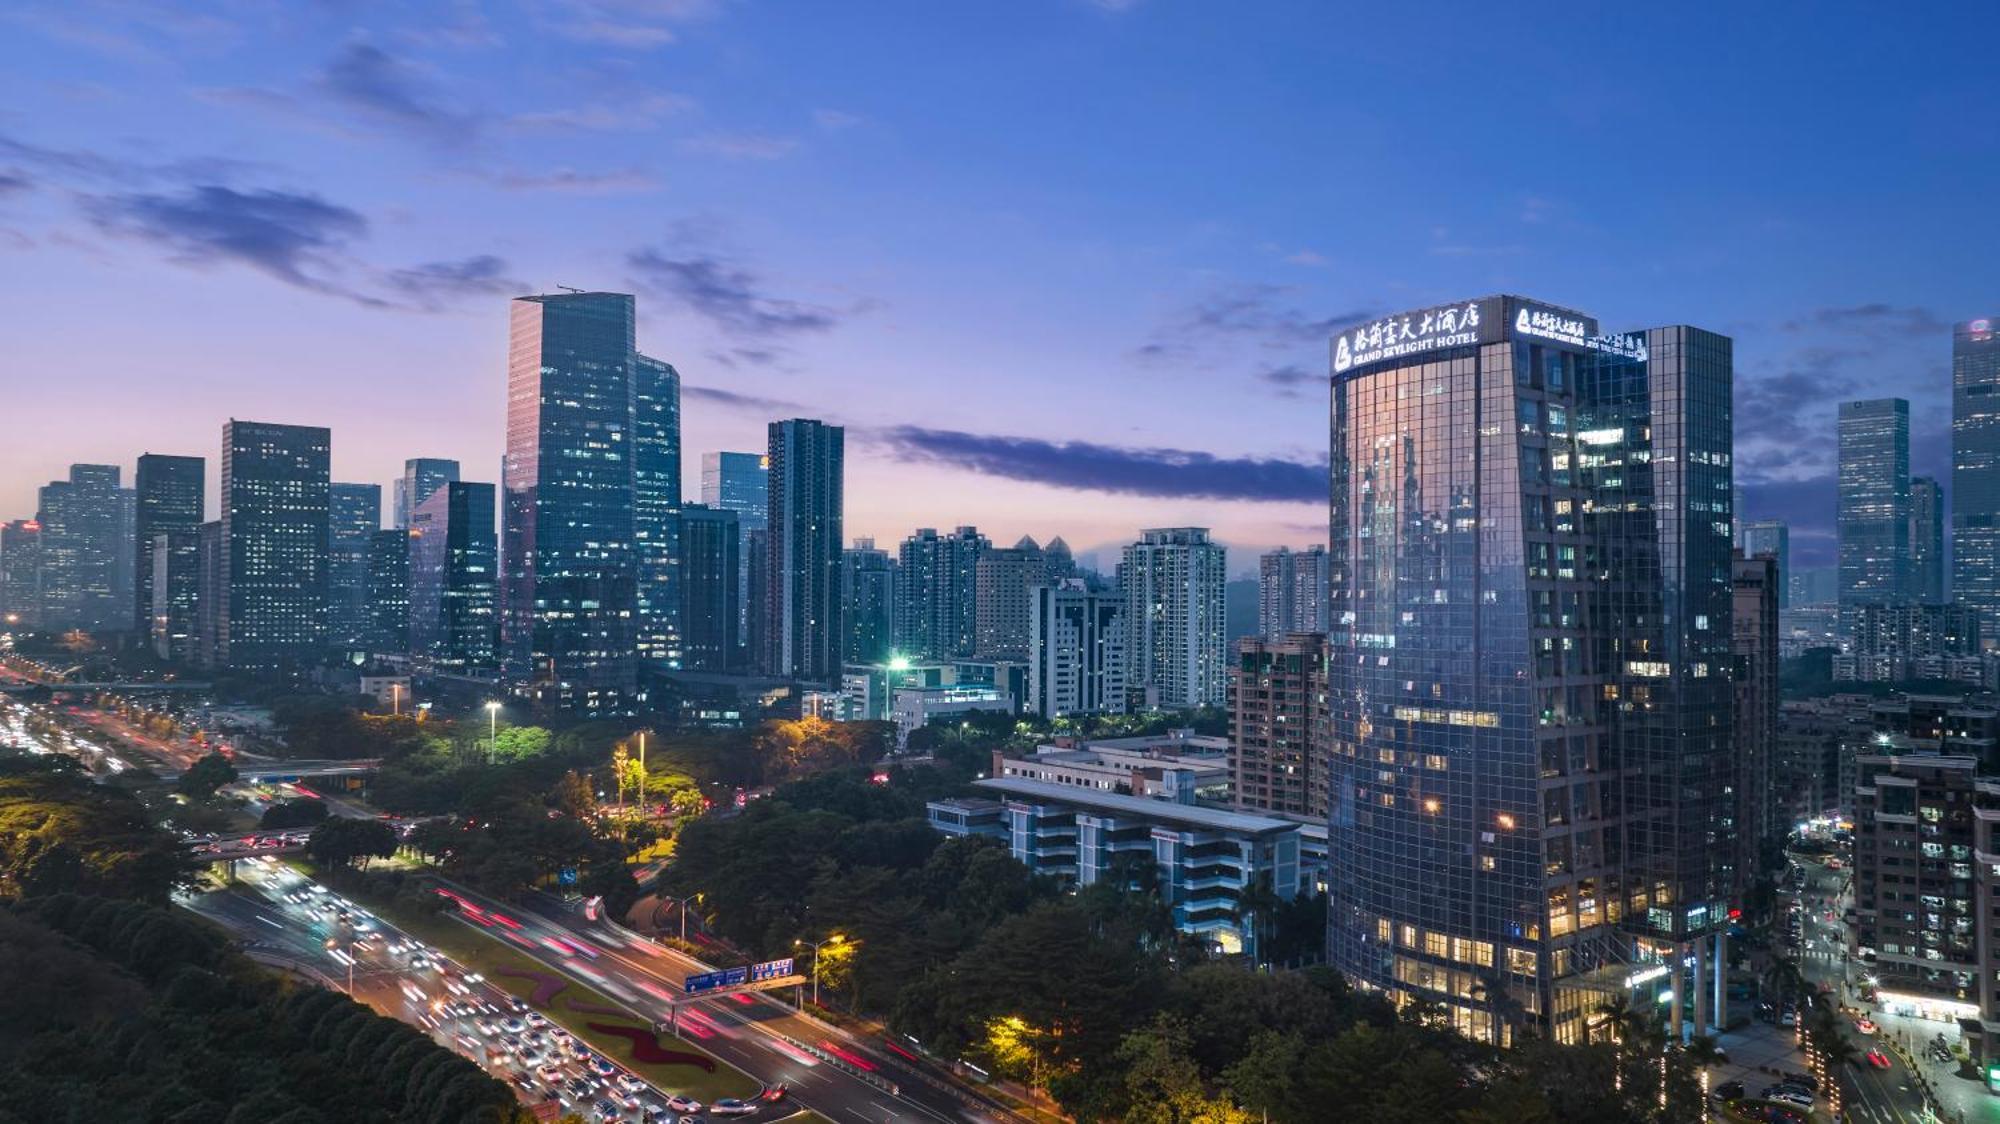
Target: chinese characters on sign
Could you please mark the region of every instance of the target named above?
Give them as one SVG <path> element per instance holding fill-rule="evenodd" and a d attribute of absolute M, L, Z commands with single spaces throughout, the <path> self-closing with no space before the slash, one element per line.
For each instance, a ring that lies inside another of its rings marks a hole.
<path fill-rule="evenodd" d="M 1647 360 L 1647 351 L 1642 335 L 1592 335 L 1590 325 L 1576 317 L 1547 309 L 1522 307 L 1517 312 L 1513 327 L 1515 336 L 1548 339 L 1640 361 Z"/>
<path fill-rule="evenodd" d="M 1479 342 L 1481 307 L 1477 301 L 1417 313 L 1399 314 L 1343 333 L 1335 338 L 1333 369 L 1336 375 L 1358 364 L 1366 364 L 1442 348 L 1464 346 Z"/>

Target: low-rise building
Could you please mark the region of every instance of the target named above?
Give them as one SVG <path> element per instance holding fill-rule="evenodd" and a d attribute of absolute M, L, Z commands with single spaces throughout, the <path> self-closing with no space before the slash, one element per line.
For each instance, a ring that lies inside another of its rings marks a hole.
<path fill-rule="evenodd" d="M 1040 746 L 1027 757 L 1011 757 L 998 750 L 993 755 L 992 776 L 1013 777 L 1083 788 L 1189 803 L 1200 801 L 1228 802 L 1231 777 L 1226 757 L 1216 744 L 1224 739 L 1198 737 L 1187 731 L 1175 731 L 1181 737 L 1088 740 L 1064 739 Z"/>
<path fill-rule="evenodd" d="M 941 718 L 983 712 L 1013 713 L 1015 707 L 1013 698 L 1008 692 L 989 686 L 949 686 L 906 686 L 893 689 L 889 719 L 895 724 L 898 749 L 906 748 L 911 733 Z"/>
<path fill-rule="evenodd" d="M 978 798 L 949 798 L 928 802 L 927 807 L 928 820 L 933 828 L 944 835 L 958 837 L 984 837 L 1006 842 L 1009 835 L 1004 805 L 997 800 Z"/>

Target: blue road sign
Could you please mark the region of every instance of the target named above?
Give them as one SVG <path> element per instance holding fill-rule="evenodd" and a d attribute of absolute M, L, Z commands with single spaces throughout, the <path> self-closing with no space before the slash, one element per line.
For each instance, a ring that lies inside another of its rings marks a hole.
<path fill-rule="evenodd" d="M 750 969 L 745 965 L 718 971 L 687 976 L 684 980 L 683 991 L 687 994 L 696 994 L 701 992 L 742 985 L 748 982 Z"/>
<path fill-rule="evenodd" d="M 750 965 L 750 980 L 758 982 L 794 975 L 794 958 L 782 959 Z"/>

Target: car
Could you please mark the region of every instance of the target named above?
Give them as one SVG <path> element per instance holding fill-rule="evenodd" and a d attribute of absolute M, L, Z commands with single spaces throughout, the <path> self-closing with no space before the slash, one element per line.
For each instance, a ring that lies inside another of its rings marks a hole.
<path fill-rule="evenodd" d="M 676 1094 L 666 1097 L 666 1106 L 674 1112 L 685 1113 L 699 1113 L 704 1106 L 700 1102 L 690 1097 Z"/>
<path fill-rule="evenodd" d="M 1878 1048 L 1872 1048 L 1865 1053 L 1865 1061 L 1871 1066 L 1878 1069 L 1887 1069 L 1891 1067 L 1891 1063 L 1887 1055 Z"/>
<path fill-rule="evenodd" d="M 1764 1099 L 1792 1105 L 1809 1110 L 1814 1106 L 1814 1098 L 1807 1094 L 1794 1090 L 1774 1090 L 1766 1092 Z"/>
<path fill-rule="evenodd" d="M 629 1073 L 619 1073 L 616 1077 L 616 1085 L 627 1093 L 641 1093 L 648 1087 L 644 1081 Z"/>
<path fill-rule="evenodd" d="M 561 1067 L 551 1064 L 540 1066 L 536 1071 L 536 1075 L 542 1080 L 552 1085 L 563 1081 L 564 1073 Z"/>
<path fill-rule="evenodd" d="M 754 1103 L 731 1098 L 721 1098 L 711 1104 L 710 1111 L 713 1115 L 724 1116 L 731 1116 L 752 1114 L 758 1110 L 758 1106 Z"/>
<path fill-rule="evenodd" d="M 502 1024 L 509 1033 L 517 1034 L 526 1029 L 526 1025 L 522 1019 L 515 1017 L 509 1017 Z"/>
<path fill-rule="evenodd" d="M 1732 1080 L 1718 1085 L 1713 1089 L 1711 1094 L 1714 1098 L 1725 1101 L 1733 1101 L 1742 1099 L 1747 1091 L 1742 1080 Z"/>
<path fill-rule="evenodd" d="M 587 1062 L 588 1068 L 601 1076 L 610 1077 L 618 1072 L 617 1067 L 607 1059 L 599 1056 L 591 1056 Z"/>
<path fill-rule="evenodd" d="M 1820 1089 L 1820 1082 L 1818 1077 L 1808 1073 L 1787 1071 L 1783 1073 L 1778 1084 L 1782 1085 L 1799 1087 L 1816 1095 Z"/>
<path fill-rule="evenodd" d="M 608 1101 L 600 1099 L 593 1104 L 593 1108 L 599 1120 L 604 1121 L 617 1120 L 620 1116 L 620 1110 L 617 1106 Z"/>
<path fill-rule="evenodd" d="M 1862 1017 L 1855 1021 L 1855 1029 L 1860 1033 L 1866 1035 L 1874 1035 L 1878 1028 L 1874 1022 L 1866 1017 Z"/>
<path fill-rule="evenodd" d="M 1780 1013 L 1779 1020 L 1779 1025 L 1786 1027 L 1794 1027 L 1797 1023 L 1797 1013 L 1795 1009 L 1788 1007 Z"/>

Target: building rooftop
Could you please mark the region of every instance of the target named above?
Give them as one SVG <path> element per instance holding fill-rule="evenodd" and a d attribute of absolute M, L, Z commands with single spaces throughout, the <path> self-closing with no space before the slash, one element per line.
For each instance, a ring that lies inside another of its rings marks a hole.
<path fill-rule="evenodd" d="M 1265 834 L 1298 829 L 1299 824 L 1269 817 L 1176 803 L 1169 801 L 1100 791 L 1074 786 L 1015 778 L 1000 777 L 976 781 L 977 787 L 1013 796 L 1115 812 L 1203 829 L 1251 834 Z"/>
<path fill-rule="evenodd" d="M 1002 803 L 996 800 L 970 797 L 949 797 L 926 802 L 928 807 L 946 808 L 971 814 L 989 814 L 999 812 L 1003 807 Z"/>

